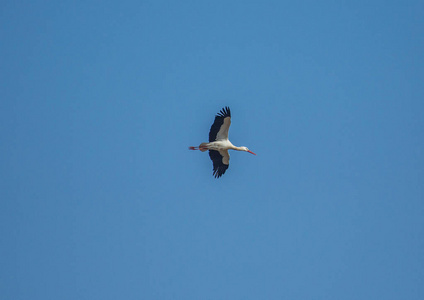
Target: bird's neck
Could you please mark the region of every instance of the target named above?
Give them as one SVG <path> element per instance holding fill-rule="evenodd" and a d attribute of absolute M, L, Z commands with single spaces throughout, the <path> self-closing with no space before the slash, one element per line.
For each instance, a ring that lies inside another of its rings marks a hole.
<path fill-rule="evenodd" d="M 240 151 L 244 151 L 243 148 L 244 147 L 238 147 L 234 145 L 228 140 L 227 141 L 228 149 L 230 149 Z"/>

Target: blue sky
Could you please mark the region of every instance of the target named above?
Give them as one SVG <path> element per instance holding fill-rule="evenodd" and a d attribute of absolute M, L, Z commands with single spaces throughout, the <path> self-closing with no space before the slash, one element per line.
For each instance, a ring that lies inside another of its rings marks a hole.
<path fill-rule="evenodd" d="M 396 299 L 424 299 L 424 117 L 424 3 L 420 1 L 165 1 L 4 1 L 0 6 L 0 135 L 0 231 L 0 299 Z M 212 178 L 212 164 L 207 154 L 186 149 L 206 141 L 215 114 L 224 106 L 230 106 L 233 115 L 229 138 L 235 145 L 248 147 L 258 155 L 231 153 L 231 166 L 221 179 Z"/>

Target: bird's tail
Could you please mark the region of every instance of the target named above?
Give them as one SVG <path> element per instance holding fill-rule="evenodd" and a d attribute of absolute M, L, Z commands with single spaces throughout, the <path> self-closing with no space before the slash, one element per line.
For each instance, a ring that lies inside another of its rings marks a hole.
<path fill-rule="evenodd" d="M 207 145 L 207 143 L 201 143 L 199 146 L 199 150 L 203 152 L 207 151 L 208 150 Z"/>

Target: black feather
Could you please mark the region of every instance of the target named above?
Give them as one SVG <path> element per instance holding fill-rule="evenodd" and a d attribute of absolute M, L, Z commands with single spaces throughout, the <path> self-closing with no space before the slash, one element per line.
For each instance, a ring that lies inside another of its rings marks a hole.
<path fill-rule="evenodd" d="M 220 177 L 225 173 L 229 166 L 230 165 L 225 164 L 222 162 L 222 158 L 223 158 L 219 152 L 215 150 L 209 150 L 209 156 L 213 163 L 213 174 L 215 178 L 219 178 Z"/>
<path fill-rule="evenodd" d="M 221 109 L 221 110 L 215 117 L 214 123 L 212 125 L 210 129 L 209 136 L 209 142 L 211 142 L 215 141 L 217 133 L 218 133 L 226 117 L 231 117 L 231 112 L 229 107 L 227 106 Z"/>

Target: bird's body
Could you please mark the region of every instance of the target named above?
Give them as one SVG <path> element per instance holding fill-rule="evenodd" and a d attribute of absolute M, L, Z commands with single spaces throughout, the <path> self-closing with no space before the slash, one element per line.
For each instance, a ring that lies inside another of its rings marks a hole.
<path fill-rule="evenodd" d="M 209 150 L 209 155 L 213 163 L 213 175 L 217 178 L 223 175 L 228 168 L 230 156 L 229 155 L 228 150 L 232 150 L 243 151 L 256 155 L 246 147 L 239 147 L 235 146 L 230 142 L 228 138 L 228 134 L 229 128 L 231 124 L 231 113 L 229 107 L 225 107 L 215 116 L 215 120 L 211 127 L 209 134 L 209 143 L 202 143 L 197 147 L 189 147 L 190 150 L 199 150 L 203 152 Z"/>

